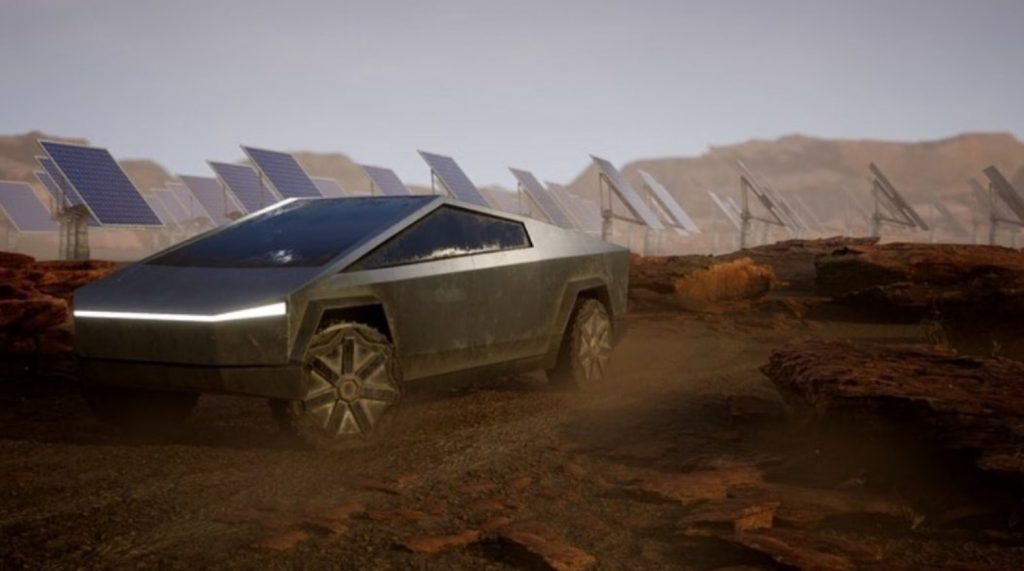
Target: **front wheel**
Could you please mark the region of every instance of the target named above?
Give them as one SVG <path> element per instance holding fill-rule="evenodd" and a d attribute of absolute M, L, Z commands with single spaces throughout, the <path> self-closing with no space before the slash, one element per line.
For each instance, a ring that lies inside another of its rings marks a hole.
<path fill-rule="evenodd" d="M 547 371 L 548 379 L 555 384 L 572 386 L 583 389 L 591 389 L 603 384 L 612 348 L 612 335 L 611 322 L 607 311 L 602 303 L 594 299 L 586 298 L 576 301 L 561 347 L 556 365 Z"/>
<path fill-rule="evenodd" d="M 312 340 L 305 358 L 306 394 L 301 400 L 290 401 L 270 400 L 271 410 L 281 427 L 313 445 L 332 444 L 358 437 L 373 435 L 393 412 L 401 397 L 399 369 L 393 347 L 386 337 L 376 329 L 363 324 L 346 322 L 330 326 L 317 333 Z"/>

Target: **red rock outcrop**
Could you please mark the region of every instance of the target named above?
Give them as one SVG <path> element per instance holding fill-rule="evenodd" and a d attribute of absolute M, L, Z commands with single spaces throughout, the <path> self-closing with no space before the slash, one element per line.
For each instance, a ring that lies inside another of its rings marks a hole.
<path fill-rule="evenodd" d="M 935 349 L 916 346 L 889 346 L 841 341 L 808 341 L 776 350 L 763 370 L 793 409 L 807 418 L 821 421 L 844 417 L 844 413 L 869 414 L 899 426 L 906 424 L 914 427 L 912 434 L 924 435 L 933 443 L 950 448 L 974 452 L 976 465 L 983 470 L 1024 476 L 1024 363 L 1002 358 L 966 357 Z"/>

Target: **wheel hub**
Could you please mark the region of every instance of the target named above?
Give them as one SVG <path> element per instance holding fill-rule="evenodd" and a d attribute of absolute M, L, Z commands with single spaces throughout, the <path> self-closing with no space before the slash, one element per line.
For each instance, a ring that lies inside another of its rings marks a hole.
<path fill-rule="evenodd" d="M 359 398 L 361 392 L 361 388 L 358 382 L 353 379 L 345 379 L 340 382 L 337 390 L 339 398 L 346 401 L 351 402 Z"/>

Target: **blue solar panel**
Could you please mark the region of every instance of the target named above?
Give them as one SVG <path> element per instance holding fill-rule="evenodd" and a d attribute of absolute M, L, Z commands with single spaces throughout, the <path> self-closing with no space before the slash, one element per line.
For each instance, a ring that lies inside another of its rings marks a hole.
<path fill-rule="evenodd" d="M 274 196 L 270 190 L 265 188 L 257 171 L 250 166 L 237 164 L 214 162 L 208 163 L 217 175 L 234 195 L 243 208 L 248 212 L 255 212 L 265 207 L 278 202 L 278 198 Z"/>
<path fill-rule="evenodd" d="M 419 151 L 419 153 L 429 166 L 433 172 L 450 194 L 457 199 L 487 207 L 492 206 L 452 158 L 445 156 Z"/>
<path fill-rule="evenodd" d="M 226 224 L 232 220 L 227 215 L 231 208 L 231 203 L 226 201 L 226 195 L 216 178 L 209 177 L 183 175 L 179 177 L 212 220 L 218 225 Z"/>
<path fill-rule="evenodd" d="M 317 187 L 322 196 L 329 198 L 339 198 L 347 196 L 338 181 L 332 178 L 318 177 L 311 177 L 311 179 Z"/>
<path fill-rule="evenodd" d="M 394 196 L 407 196 L 413 194 L 401 180 L 393 170 L 387 168 L 364 165 L 360 165 L 370 178 L 374 186 L 380 194 Z"/>
<path fill-rule="evenodd" d="M 526 194 L 537 206 L 547 218 L 552 223 L 567 229 L 575 229 L 576 226 L 531 172 L 517 169 L 510 168 L 510 170 L 519 183 Z"/>
<path fill-rule="evenodd" d="M 286 153 L 242 146 L 243 150 L 282 198 L 322 197 L 315 184 L 301 167 L 293 155 Z"/>
<path fill-rule="evenodd" d="M 43 186 L 52 199 L 54 207 L 57 207 L 61 200 L 61 191 L 57 184 L 44 169 L 40 171 L 34 171 L 33 173 L 36 178 Z"/>
<path fill-rule="evenodd" d="M 44 205 L 39 199 L 30 185 L 24 182 L 6 181 L 0 181 L 0 208 L 15 230 L 22 232 L 42 232 L 56 230 L 58 226 Z"/>
<path fill-rule="evenodd" d="M 77 191 L 90 211 L 102 225 L 140 226 L 161 226 L 160 220 L 107 150 L 105 149 L 45 141 L 41 141 L 41 146 L 53 160 L 70 185 Z"/>
<path fill-rule="evenodd" d="M 59 191 L 58 196 L 62 194 L 64 197 L 64 204 L 62 208 L 70 206 L 79 206 L 84 209 L 88 210 L 79 194 L 70 184 L 61 172 L 54 161 L 48 157 L 40 156 L 35 158 L 43 168 L 51 183 L 53 183 Z M 88 225 L 94 227 L 101 226 L 95 218 L 90 212 L 88 215 Z M 59 204 L 59 198 L 55 198 L 55 204 Z"/>

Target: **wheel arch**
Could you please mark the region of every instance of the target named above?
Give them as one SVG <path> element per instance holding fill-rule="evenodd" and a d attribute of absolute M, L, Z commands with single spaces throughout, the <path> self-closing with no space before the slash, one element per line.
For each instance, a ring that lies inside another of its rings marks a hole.
<path fill-rule="evenodd" d="M 345 321 L 357 322 L 377 329 L 397 348 L 389 315 L 384 305 L 379 299 L 372 297 L 361 297 L 342 300 L 322 300 L 309 302 L 299 327 L 291 354 L 292 360 L 302 360 L 314 335 L 324 328 L 334 323 Z"/>
<path fill-rule="evenodd" d="M 576 304 L 581 299 L 595 299 L 603 305 L 611 317 L 613 313 L 613 308 L 610 291 L 606 282 L 598 277 L 582 280 L 569 282 L 563 296 L 552 333 L 546 360 L 549 366 L 555 362 L 560 351 Z M 615 328 L 615 320 L 612 318 L 612 327 Z"/>

